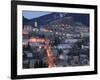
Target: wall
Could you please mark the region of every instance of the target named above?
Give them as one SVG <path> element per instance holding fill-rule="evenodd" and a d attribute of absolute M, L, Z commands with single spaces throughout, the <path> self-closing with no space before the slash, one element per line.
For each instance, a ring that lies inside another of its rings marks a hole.
<path fill-rule="evenodd" d="M 10 51 L 10 46 L 11 42 L 10 44 L 11 38 L 10 40 L 11 36 L 10 35 L 11 29 L 10 22 L 11 24 L 10 20 L 11 22 L 10 17 L 11 19 L 10 12 L 10 0 L 0 0 L 0 80 L 10 80 L 10 64 L 11 66 L 10 59 L 11 59 L 10 54 L 11 54 Z M 100 68 L 99 69 L 99 74 L 97 75 L 91 75 L 77 76 L 73 76 L 61 77 L 49 78 L 33 79 L 36 80 L 100 80 Z M 76 3 L 81 4 L 93 4 L 93 5 L 97 4 L 99 8 L 97 9 L 99 9 L 98 14 L 100 14 L 100 4 L 99 6 L 100 1 L 98 0 L 33 0 L 36 1 L 42 1 L 51 2 L 66 3 L 73 3 L 78 4 Z M 99 55 L 100 51 L 100 45 L 98 45 L 98 60 L 99 62 L 98 67 L 100 67 L 100 59 L 99 59 L 100 57 L 100 53 Z M 99 32 L 100 26 L 99 28 L 100 24 L 99 22 L 98 25 L 98 34 L 100 34 L 100 30 Z M 97 17 L 99 17 L 98 21 L 100 21 L 100 15 Z M 98 40 L 99 42 L 100 40 L 100 36 L 97 37 L 99 37 Z M 97 43 L 100 44 L 100 42 Z"/>

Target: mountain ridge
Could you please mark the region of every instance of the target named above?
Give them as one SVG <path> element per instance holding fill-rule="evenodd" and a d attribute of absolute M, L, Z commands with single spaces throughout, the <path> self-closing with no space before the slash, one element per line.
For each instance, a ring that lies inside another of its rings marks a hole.
<path fill-rule="evenodd" d="M 32 25 L 33 26 L 35 21 L 36 23 L 37 21 L 38 25 L 46 25 L 55 20 L 62 19 L 60 18 L 67 17 L 72 17 L 75 23 L 82 23 L 84 25 L 89 27 L 89 20 L 90 22 L 89 18 L 89 14 L 84 14 L 76 13 L 57 13 L 55 12 L 53 13 L 41 16 L 36 18 L 30 19 L 28 19 L 23 16 L 23 24 L 26 25 Z M 60 15 L 62 14 L 62 16 Z M 70 19 L 69 18 L 69 20 L 70 20 Z"/>

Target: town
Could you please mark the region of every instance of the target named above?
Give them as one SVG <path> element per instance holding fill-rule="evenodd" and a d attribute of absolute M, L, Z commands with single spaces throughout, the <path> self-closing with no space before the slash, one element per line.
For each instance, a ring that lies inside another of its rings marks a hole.
<path fill-rule="evenodd" d="M 22 32 L 23 40 L 22 38 L 23 54 L 23 67 L 24 69 L 31 68 L 46 68 L 59 67 L 80 66 L 84 66 L 89 65 L 89 29 L 89 25 L 78 21 L 74 20 L 74 17 L 69 14 L 63 13 L 50 13 L 50 14 L 38 17 L 38 18 L 31 20 L 27 21 L 26 19 L 26 22 L 24 16 L 23 19 L 23 28 Z"/>

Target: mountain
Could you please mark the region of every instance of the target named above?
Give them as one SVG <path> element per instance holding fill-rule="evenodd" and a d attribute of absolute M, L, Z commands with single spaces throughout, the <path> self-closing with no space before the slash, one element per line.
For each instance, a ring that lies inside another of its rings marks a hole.
<path fill-rule="evenodd" d="M 29 20 L 26 24 L 30 25 L 34 25 L 35 20 L 38 24 L 39 25 L 46 25 L 53 21 L 58 19 L 59 18 L 59 14 L 57 13 L 50 13 L 52 14 L 43 15 L 45 16 L 40 16 L 40 17 Z"/>
<path fill-rule="evenodd" d="M 26 18 L 23 16 L 23 23 L 24 25 L 27 24 L 30 20 Z"/>
<path fill-rule="evenodd" d="M 66 15 L 69 16 L 70 16 L 74 18 L 74 21 L 84 24 L 85 26 L 89 26 L 89 21 L 90 23 L 89 18 L 89 14 L 84 14 L 80 13 L 82 14 L 78 13 L 70 13 Z"/>
<path fill-rule="evenodd" d="M 53 24 L 58 22 L 59 24 L 59 19 L 61 23 L 63 21 L 71 25 L 80 25 L 81 26 L 82 25 L 89 26 L 89 14 L 85 14 L 73 13 L 57 13 L 55 12 L 53 13 L 42 16 L 40 16 L 40 17 L 28 20 L 27 18 L 23 17 L 23 24 L 26 25 L 32 25 L 33 26 L 35 22 L 37 22 L 39 26 L 48 25 L 49 24 Z"/>

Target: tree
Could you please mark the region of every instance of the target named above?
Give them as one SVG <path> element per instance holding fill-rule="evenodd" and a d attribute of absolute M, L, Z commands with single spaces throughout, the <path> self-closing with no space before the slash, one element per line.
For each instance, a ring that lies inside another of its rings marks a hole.
<path fill-rule="evenodd" d="M 60 41 L 59 37 L 55 37 L 54 41 L 54 45 L 57 46 L 59 43 L 60 45 Z"/>

